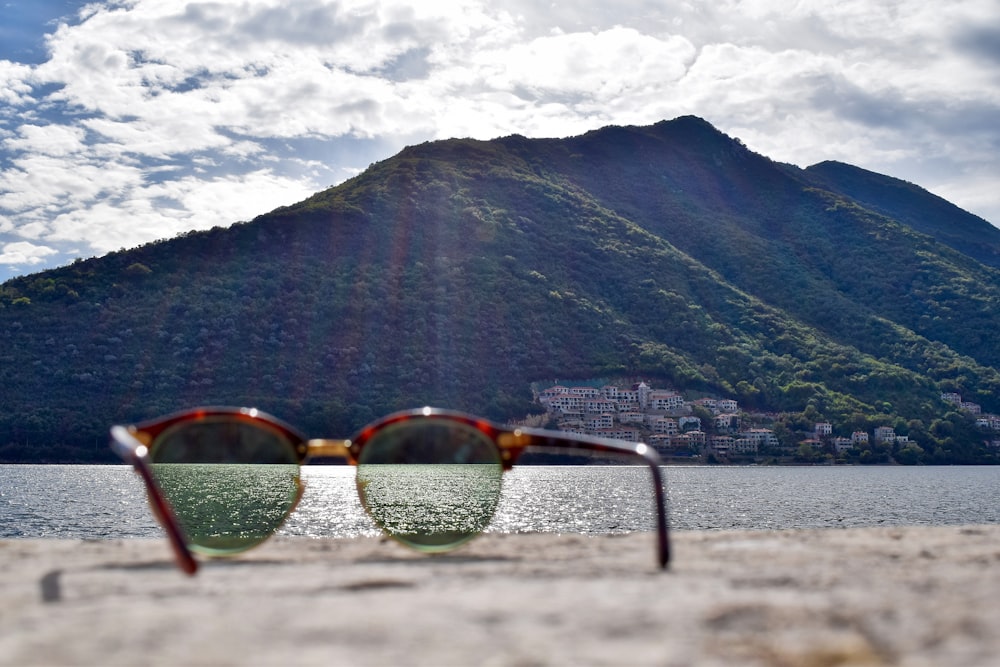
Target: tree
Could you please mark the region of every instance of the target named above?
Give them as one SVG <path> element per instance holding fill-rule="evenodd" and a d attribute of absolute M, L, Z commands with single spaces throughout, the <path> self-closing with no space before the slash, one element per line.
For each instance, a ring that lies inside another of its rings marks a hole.
<path fill-rule="evenodd" d="M 914 443 L 908 443 L 899 450 L 894 457 L 897 462 L 904 465 L 917 465 L 923 462 L 924 451 L 921 447 Z"/>
<path fill-rule="evenodd" d="M 125 270 L 125 275 L 132 279 L 138 279 L 153 273 L 152 269 L 145 265 L 139 262 L 136 262 L 129 265 Z"/>

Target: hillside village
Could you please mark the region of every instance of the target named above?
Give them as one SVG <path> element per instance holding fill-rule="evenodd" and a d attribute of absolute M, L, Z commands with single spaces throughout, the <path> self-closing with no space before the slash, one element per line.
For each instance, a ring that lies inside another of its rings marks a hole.
<path fill-rule="evenodd" d="M 739 405 L 736 400 L 705 398 L 687 401 L 675 390 L 653 388 L 643 381 L 628 388 L 610 384 L 602 387 L 555 385 L 537 393 L 537 399 L 562 431 L 633 441 L 642 441 L 656 448 L 662 455 L 670 457 L 693 457 L 709 453 L 721 458 L 756 455 L 766 447 L 778 448 L 780 444 L 773 430 L 762 428 L 743 428 Z M 712 435 L 706 432 L 707 426 L 695 412 L 695 407 L 702 407 L 713 416 Z"/>
<path fill-rule="evenodd" d="M 827 422 L 816 422 L 812 436 L 795 443 L 781 442 L 773 430 L 749 424 L 737 401 L 730 399 L 700 398 L 689 401 L 673 389 L 654 389 L 644 381 L 627 388 L 612 384 L 601 386 L 566 386 L 557 384 L 535 393 L 536 399 L 561 431 L 648 443 L 666 458 L 713 458 L 721 460 L 754 458 L 762 454 L 786 453 L 804 444 L 819 449 L 831 450 L 838 456 L 855 449 L 864 449 L 872 443 L 889 444 L 902 448 L 910 442 L 908 436 L 897 434 L 892 426 L 878 426 L 872 432 L 854 431 L 850 437 L 834 436 L 834 426 Z M 981 414 L 980 406 L 963 401 L 958 394 L 946 393 L 940 396 L 943 401 L 975 416 L 977 426 L 985 432 L 1000 432 L 1000 416 Z M 712 419 L 712 424 L 704 424 L 696 412 L 706 416 L 706 410 Z M 1000 438 L 989 442 L 995 448 L 1000 448 Z"/>
<path fill-rule="evenodd" d="M 946 402 L 973 416 L 978 429 L 988 434 L 988 445 L 994 449 L 1000 449 L 1000 415 L 983 413 L 980 405 L 976 403 L 962 400 L 961 394 L 955 393 L 941 393 L 941 399 Z"/>

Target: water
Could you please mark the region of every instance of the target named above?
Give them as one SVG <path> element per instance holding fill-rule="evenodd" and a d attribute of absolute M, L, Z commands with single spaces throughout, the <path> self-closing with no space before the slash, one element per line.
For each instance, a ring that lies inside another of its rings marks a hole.
<path fill-rule="evenodd" d="M 1000 467 L 707 467 L 669 466 L 665 468 L 671 526 L 675 529 L 776 529 L 894 525 L 955 525 L 971 523 L 1000 523 Z M 127 466 L 80 466 L 0 465 L 0 537 L 119 538 L 162 536 L 162 532 L 151 516 L 140 481 Z M 504 475 L 502 496 L 489 530 L 505 532 L 614 533 L 653 529 L 652 489 L 648 471 L 640 467 L 521 466 Z M 297 510 L 280 530 L 281 534 L 342 537 L 380 534 L 359 504 L 352 467 L 308 466 L 302 470 L 307 489 Z"/>

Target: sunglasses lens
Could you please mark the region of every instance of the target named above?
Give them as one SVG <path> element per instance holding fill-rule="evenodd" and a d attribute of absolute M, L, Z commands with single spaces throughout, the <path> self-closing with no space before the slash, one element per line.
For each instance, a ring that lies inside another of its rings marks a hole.
<path fill-rule="evenodd" d="M 366 442 L 358 461 L 357 482 L 360 496 L 368 512 L 379 526 L 397 540 L 423 552 L 446 551 L 476 536 L 488 525 L 498 504 L 503 471 L 498 450 L 490 438 L 472 426 L 445 419 L 428 418 L 400 422 L 381 429 Z"/>
<path fill-rule="evenodd" d="M 240 552 L 261 543 L 276 531 L 295 506 L 301 494 L 298 462 L 293 445 L 284 435 L 261 424 L 249 423 L 230 418 L 207 418 L 202 420 L 182 423 L 164 432 L 153 444 L 150 451 L 152 473 L 183 529 L 192 550 L 211 555 L 221 555 Z"/>

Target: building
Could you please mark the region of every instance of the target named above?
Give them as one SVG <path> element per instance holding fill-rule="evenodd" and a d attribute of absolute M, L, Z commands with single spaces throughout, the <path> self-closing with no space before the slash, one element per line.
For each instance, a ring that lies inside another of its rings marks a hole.
<path fill-rule="evenodd" d="M 619 422 L 623 424 L 644 424 L 646 417 L 643 413 L 633 410 L 626 410 L 628 411 L 619 412 L 618 417 Z"/>
<path fill-rule="evenodd" d="M 656 416 L 651 416 L 648 420 L 647 424 L 652 432 L 657 434 L 674 435 L 680 432 L 679 426 L 677 420 L 668 417 Z"/>
<path fill-rule="evenodd" d="M 740 432 L 738 437 L 747 441 L 753 443 L 755 452 L 761 447 L 778 447 L 779 443 L 778 438 L 772 430 L 760 428 L 762 429 L 751 429 L 746 431 Z"/>
<path fill-rule="evenodd" d="M 614 421 L 612 415 L 607 414 L 588 415 L 583 421 L 584 427 L 595 432 L 610 429 L 614 427 Z"/>
<path fill-rule="evenodd" d="M 648 397 L 651 390 L 649 386 L 644 382 L 641 382 L 635 386 L 635 390 L 637 393 L 637 398 L 639 405 L 643 410 L 647 409 L 648 403 Z"/>
<path fill-rule="evenodd" d="M 702 398 L 692 401 L 692 405 L 702 407 L 708 410 L 714 414 L 718 414 L 719 410 L 718 407 L 718 403 L 716 399 L 708 398 Z"/>
<path fill-rule="evenodd" d="M 736 413 L 739 409 L 737 401 L 730 399 L 721 399 L 717 401 L 717 406 L 719 411 L 722 412 Z"/>
<path fill-rule="evenodd" d="M 539 402 L 545 402 L 550 397 L 562 394 L 566 394 L 569 391 L 567 387 L 560 385 L 555 385 L 539 393 Z"/>
<path fill-rule="evenodd" d="M 715 435 L 710 438 L 709 443 L 709 447 L 712 453 L 722 456 L 728 456 L 733 452 L 734 446 L 734 439 L 732 436 L 722 435 Z"/>
<path fill-rule="evenodd" d="M 657 434 L 653 434 L 646 439 L 646 444 L 653 447 L 659 453 L 665 455 L 671 455 L 672 443 L 669 435 Z"/>
<path fill-rule="evenodd" d="M 755 440 L 744 437 L 738 437 L 733 440 L 732 453 L 738 455 L 756 455 L 759 450 L 759 443 Z"/>
<path fill-rule="evenodd" d="M 683 434 L 692 449 L 703 451 L 705 448 L 707 440 L 707 436 L 705 432 L 698 430 L 696 431 L 689 431 Z"/>
<path fill-rule="evenodd" d="M 584 410 L 589 413 L 599 413 L 616 414 L 618 411 L 618 404 L 614 401 L 608 399 L 597 397 L 591 397 L 584 400 Z"/>
<path fill-rule="evenodd" d="M 584 405 L 584 400 L 582 397 L 566 393 L 551 395 L 541 402 L 549 412 L 560 412 L 565 414 L 572 412 L 582 412 Z"/>
<path fill-rule="evenodd" d="M 874 438 L 876 442 L 894 442 L 896 439 L 896 435 L 893 428 L 888 426 L 882 426 L 874 428 Z"/>
<path fill-rule="evenodd" d="M 688 433 L 682 433 L 666 436 L 659 436 L 661 437 L 668 437 L 671 448 L 676 449 L 682 449 L 692 451 L 700 451 L 701 447 L 701 440 L 694 438 Z"/>
<path fill-rule="evenodd" d="M 700 417 L 690 416 L 681 416 L 678 420 L 679 428 L 683 431 L 692 430 L 701 430 L 702 426 Z"/>
<path fill-rule="evenodd" d="M 609 400 L 618 401 L 622 389 L 616 385 L 606 385 L 601 388 L 601 395 L 605 398 Z"/>
<path fill-rule="evenodd" d="M 940 394 L 942 400 L 956 405 L 960 405 L 962 401 L 961 394 L 950 392 Z"/>
<path fill-rule="evenodd" d="M 832 440 L 835 451 L 839 454 L 844 453 L 854 448 L 855 445 L 851 438 L 837 437 Z"/>
<path fill-rule="evenodd" d="M 679 410 L 684 407 L 684 402 L 683 397 L 675 392 L 665 391 L 652 391 L 648 393 L 647 401 L 648 409 L 655 412 L 671 412 Z"/>
<path fill-rule="evenodd" d="M 738 414 L 728 413 L 717 414 L 715 418 L 715 426 L 717 430 L 724 431 L 735 431 L 739 429 L 740 425 L 740 418 Z"/>
<path fill-rule="evenodd" d="M 983 415 L 976 418 L 976 424 L 980 429 L 987 430 L 1000 431 L 1000 416 L 994 415 Z"/>
<path fill-rule="evenodd" d="M 593 434 L 601 437 L 626 441 L 631 442 L 637 442 L 641 439 L 638 429 L 620 426 L 618 427 L 611 427 L 603 429 L 595 429 Z"/>

